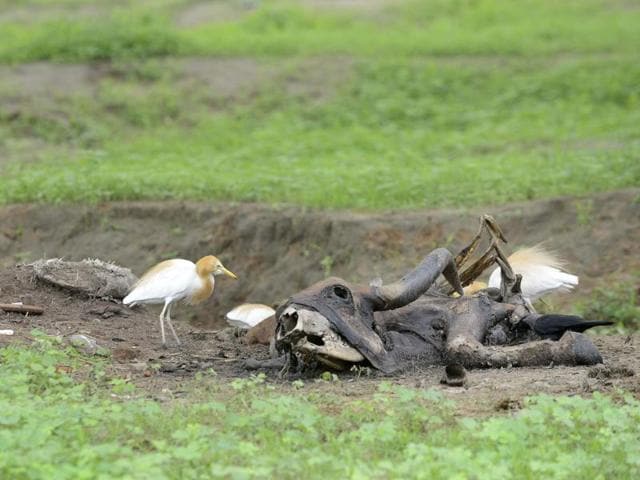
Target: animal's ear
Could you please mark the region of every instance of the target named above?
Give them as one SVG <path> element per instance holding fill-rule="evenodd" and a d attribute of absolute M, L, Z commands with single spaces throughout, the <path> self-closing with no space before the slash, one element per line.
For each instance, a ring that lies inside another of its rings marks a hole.
<path fill-rule="evenodd" d="M 444 276 L 459 294 L 464 294 L 452 254 L 444 248 L 439 248 L 427 255 L 417 267 L 398 281 L 384 286 L 370 286 L 369 294 L 364 297 L 369 302 L 374 311 L 395 309 L 411 303 L 426 292 L 434 283 L 440 274 Z"/>

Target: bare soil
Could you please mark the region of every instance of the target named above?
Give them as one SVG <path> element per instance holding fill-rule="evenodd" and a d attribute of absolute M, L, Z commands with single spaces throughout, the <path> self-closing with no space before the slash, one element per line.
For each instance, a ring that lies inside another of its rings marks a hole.
<path fill-rule="evenodd" d="M 113 368 L 159 398 L 180 395 L 198 372 L 213 369 L 221 379 L 243 378 L 254 372 L 244 368 L 246 358 L 268 359 L 268 347 L 243 344 L 233 329 L 225 327 L 223 313 L 241 301 L 274 303 L 331 273 L 361 283 L 380 275 L 386 283 L 397 279 L 433 248 L 445 245 L 454 251 L 470 239 L 477 227 L 477 215 L 487 212 L 494 213 L 514 247 L 545 241 L 568 260 L 570 270 L 582 276 L 578 296 L 587 295 L 592 287 L 626 279 L 640 268 L 640 209 L 638 189 L 580 198 L 563 198 L 495 208 L 472 210 L 368 213 L 313 211 L 290 207 L 271 207 L 247 204 L 143 203 L 120 203 L 89 206 L 16 205 L 0 208 L 0 303 L 19 302 L 44 306 L 44 315 L 34 316 L 0 312 L 0 329 L 14 329 L 15 336 L 0 336 L 0 346 L 30 338 L 33 328 L 57 335 L 85 334 L 110 350 Z M 602 366 L 530 368 L 470 371 L 464 389 L 439 385 L 443 367 L 418 365 L 400 375 L 385 377 L 377 372 L 340 374 L 340 382 L 313 382 L 317 374 L 305 379 L 305 388 L 332 392 L 347 396 L 365 396 L 373 393 L 382 379 L 404 385 L 441 389 L 450 397 L 456 399 L 461 413 L 475 415 L 519 408 L 524 397 L 538 393 L 580 395 L 622 388 L 640 397 L 640 335 L 593 336 L 606 362 Z M 114 261 L 139 273 L 160 259 L 176 256 L 193 259 L 214 252 L 241 278 L 237 282 L 220 280 L 212 299 L 199 308 L 179 304 L 173 315 L 182 347 L 161 348 L 158 321 L 159 308 L 151 307 L 129 309 L 114 301 L 85 297 L 35 281 L 31 267 L 19 263 L 49 256 L 77 260 L 88 257 Z M 273 370 L 266 372 L 269 378 L 287 390 L 291 378 L 281 381 Z M 553 300 L 556 310 L 577 297 L 573 295 Z"/>
<path fill-rule="evenodd" d="M 569 271 L 580 276 L 580 286 L 574 294 L 549 299 L 550 304 L 561 311 L 577 299 L 588 295 L 594 287 L 625 281 L 640 270 L 640 188 L 579 198 L 571 197 L 465 210 L 405 211 L 375 213 L 318 211 L 292 207 L 239 204 L 168 202 L 133 202 L 109 203 L 91 206 L 67 205 L 13 205 L 0 208 L 0 268 L 44 258 L 61 257 L 67 260 L 97 258 L 130 268 L 137 276 L 162 259 L 180 257 L 194 260 L 208 254 L 216 254 L 239 278 L 238 282 L 221 277 L 212 299 L 200 308 L 182 307 L 174 312 L 178 318 L 206 328 L 217 328 L 223 325 L 224 312 L 243 302 L 272 304 L 329 275 L 336 275 L 352 282 L 368 283 L 372 278 L 381 277 L 386 284 L 397 280 L 434 248 L 444 246 L 455 252 L 469 241 L 476 232 L 479 214 L 492 213 L 501 225 L 509 241 L 508 250 L 541 242 L 564 257 Z"/>
<path fill-rule="evenodd" d="M 19 341 L 29 342 L 33 328 L 66 338 L 78 334 L 90 336 L 111 352 L 112 367 L 116 373 L 131 380 L 154 398 L 169 400 L 188 390 L 196 372 L 215 371 L 219 379 L 225 381 L 245 377 L 257 372 L 245 368 L 244 363 L 248 358 L 269 359 L 268 347 L 258 345 L 245 345 L 233 328 L 210 330 L 191 327 L 186 322 L 174 322 L 183 346 L 161 347 L 159 329 L 155 309 L 129 309 L 114 301 L 90 298 L 53 287 L 35 280 L 32 267 L 22 265 L 0 271 L 1 296 L 45 307 L 45 314 L 28 316 L 15 313 L 0 313 L 0 326 L 14 330 L 14 336 L 0 335 L 0 347 Z M 462 389 L 440 385 L 443 367 L 418 364 L 398 376 L 386 377 L 377 371 L 340 374 L 337 382 L 314 382 L 320 372 L 306 374 L 303 378 L 307 390 L 328 392 L 349 397 L 358 397 L 372 394 L 382 380 L 405 386 L 439 389 L 457 402 L 459 414 L 482 415 L 521 408 L 525 397 L 536 393 L 589 395 L 593 391 L 613 392 L 621 388 L 640 398 L 640 334 L 629 336 L 597 336 L 593 339 L 603 355 L 605 363 L 594 367 L 563 367 L 476 370 L 468 372 L 467 383 Z M 284 390 L 289 389 L 292 378 L 279 379 L 276 370 L 264 370 L 270 380 Z"/>

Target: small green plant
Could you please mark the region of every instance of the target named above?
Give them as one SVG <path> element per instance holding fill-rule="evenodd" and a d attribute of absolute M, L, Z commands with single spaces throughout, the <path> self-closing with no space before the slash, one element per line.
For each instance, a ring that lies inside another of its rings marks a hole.
<path fill-rule="evenodd" d="M 593 220 L 593 202 L 590 198 L 586 200 L 576 201 L 575 204 L 577 220 L 578 225 L 583 226 L 587 226 L 591 224 Z"/>
<path fill-rule="evenodd" d="M 640 276 L 636 275 L 628 281 L 621 283 L 614 283 L 604 287 L 596 288 L 591 294 L 588 300 L 580 303 L 577 307 L 581 315 L 588 319 L 599 320 L 607 320 L 615 322 L 619 330 L 623 331 L 632 330 L 638 330 L 640 326 L 640 293 L 638 290 L 640 283 Z"/>
<path fill-rule="evenodd" d="M 322 265 L 324 277 L 327 277 L 331 275 L 332 268 L 334 264 L 334 260 L 332 256 L 328 255 L 327 254 L 320 262 L 321 267 Z"/>
<path fill-rule="evenodd" d="M 0 478 L 49 479 L 54 471 L 57 478 L 208 478 L 213 475 L 243 478 L 472 478 L 637 478 L 640 472 L 636 454 L 640 449 L 640 403 L 631 395 L 619 393 L 615 399 L 595 393 L 592 398 L 539 396 L 529 399 L 518 415 L 474 419 L 458 417 L 454 404 L 438 391 L 404 387 L 383 381 L 372 395 L 346 397 L 326 392 L 288 389 L 283 392 L 264 387 L 265 375 L 257 375 L 223 385 L 219 380 L 202 395 L 202 387 L 211 384 L 210 379 L 200 378 L 178 398 L 169 395 L 160 403 L 133 393 L 130 381 L 79 374 L 86 361 L 60 343 L 59 339 L 36 333 L 33 345 L 1 348 L 0 358 Z M 290 454 L 283 463 L 283 451 Z"/>
<path fill-rule="evenodd" d="M 264 384 L 267 376 L 263 373 L 258 373 L 246 378 L 241 378 L 233 380 L 230 385 L 234 390 L 239 391 L 249 391 L 253 390 L 257 387 Z"/>
<path fill-rule="evenodd" d="M 135 390 L 135 386 L 131 383 L 125 379 L 121 378 L 113 378 L 110 382 L 111 387 L 114 394 L 121 395 L 125 395 L 133 393 Z"/>
<path fill-rule="evenodd" d="M 324 371 L 319 377 L 319 381 L 320 380 L 324 382 L 338 382 L 339 380 L 339 376 L 334 373 L 328 371 Z"/>

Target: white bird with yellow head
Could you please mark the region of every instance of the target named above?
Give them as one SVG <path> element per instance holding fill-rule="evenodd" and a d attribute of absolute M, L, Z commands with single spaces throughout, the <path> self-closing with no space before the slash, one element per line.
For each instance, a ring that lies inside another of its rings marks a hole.
<path fill-rule="evenodd" d="M 214 276 L 223 275 L 236 279 L 236 275 L 224 267 L 218 258 L 212 255 L 201 257 L 196 263 L 182 259 L 172 259 L 161 262 L 151 268 L 142 276 L 123 300 L 124 305 L 134 306 L 138 304 L 164 304 L 159 319 L 163 346 L 166 346 L 164 323 L 165 319 L 177 343 L 180 346 L 180 341 L 171 322 L 171 310 L 173 303 L 184 300 L 191 304 L 198 304 L 208 299 L 213 294 L 215 282 Z"/>

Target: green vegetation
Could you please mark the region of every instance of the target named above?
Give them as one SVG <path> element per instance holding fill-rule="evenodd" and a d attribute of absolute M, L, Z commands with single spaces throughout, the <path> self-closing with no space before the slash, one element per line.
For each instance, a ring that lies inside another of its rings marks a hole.
<path fill-rule="evenodd" d="M 640 185 L 640 9 L 630 0 L 488 0 L 372 1 L 366 8 L 328 9 L 319 1 L 207 1 L 209 11 L 188 0 L 0 0 L 0 204 L 35 201 L 47 202 L 182 198 L 186 199 L 283 202 L 331 208 L 409 208 L 490 204 L 558 195 L 589 193 Z M 226 383 L 211 372 L 191 380 L 177 399 L 168 391 L 162 401 L 111 374 L 107 360 L 96 361 L 62 348 L 55 339 L 34 333 L 35 345 L 0 348 L 0 479 L 190 478 L 640 478 L 640 402 L 621 392 L 611 396 L 533 398 L 515 415 L 475 419 L 458 417 L 455 405 L 436 392 L 381 384 L 374 396 L 348 397 L 312 388 L 299 379 L 291 384 L 268 384 L 262 375 Z M 622 287 L 599 291 L 580 309 L 588 318 L 614 318 L 623 327 L 637 326 L 638 308 L 632 288 Z M 580 225 L 591 223 L 591 203 L 576 203 Z M 318 380 L 340 385 L 337 375 L 325 374 Z M 334 261 L 327 255 L 320 264 L 328 275 Z"/>
<path fill-rule="evenodd" d="M 588 299 L 578 304 L 577 309 L 582 316 L 591 319 L 606 319 L 615 322 L 618 331 L 634 331 L 640 329 L 640 293 L 638 290 L 640 275 L 637 274 L 624 281 L 614 282 L 607 282 L 606 286 L 594 289 Z"/>
<path fill-rule="evenodd" d="M 526 407 L 515 415 L 480 419 L 457 419 L 454 406 L 437 392 L 380 384 L 378 392 L 368 399 L 348 399 L 310 392 L 302 382 L 276 389 L 260 376 L 224 383 L 209 374 L 196 379 L 186 397 L 161 403 L 151 400 L 124 380 L 107 375 L 102 364 L 92 364 L 70 351 L 61 350 L 51 338 L 37 335 L 34 347 L 9 347 L 0 350 L 0 477 L 13 479 L 164 478 L 354 478 L 466 478 L 493 479 L 526 478 L 636 478 L 640 473 L 640 403 L 629 395 L 615 399 L 597 394 L 591 399 L 541 396 L 528 401 Z"/>
<path fill-rule="evenodd" d="M 0 163 L 0 203 L 180 198 L 185 199 L 285 202 L 332 208 L 410 208 L 490 204 L 567 194 L 581 194 L 640 185 L 640 92 L 637 81 L 640 76 L 640 10 L 625 8 L 624 2 L 476 1 L 393 2 L 384 7 L 338 11 L 297 6 L 284 2 L 255 2 L 255 9 L 232 2 L 225 4 L 234 13 L 229 21 L 207 21 L 186 28 L 174 20 L 189 5 L 179 1 L 165 1 L 161 5 L 122 1 L 115 8 L 108 2 L 23 2 L 21 8 L 47 14 L 21 16 L 2 3 L 0 59 L 6 62 L 108 60 L 90 82 L 59 88 L 67 79 L 53 76 L 53 91 L 29 90 L 22 77 L 0 76 L 0 144 L 5 159 Z M 203 61 L 179 56 L 193 55 L 249 56 L 233 65 L 220 58 Z M 73 15 L 82 6 L 95 9 Z M 200 67 L 200 77 L 188 73 Z"/>
<path fill-rule="evenodd" d="M 95 103 L 79 95 L 53 115 L 34 106 L 8 125 L 8 137 L 24 132 L 58 145 L 78 143 L 80 148 L 70 157 L 56 153 L 36 164 L 10 163 L 0 183 L 0 202 L 164 198 L 219 199 L 301 203 L 320 206 L 373 208 L 460 205 L 501 202 L 560 194 L 575 194 L 640 185 L 639 143 L 636 128 L 640 121 L 636 88 L 640 67 L 619 59 L 601 61 L 581 60 L 541 69 L 539 64 L 528 66 L 520 63 L 496 68 L 462 65 L 448 66 L 429 61 L 388 61 L 357 65 L 354 80 L 321 106 L 305 98 L 292 99 L 277 84 L 259 93 L 251 104 L 212 114 L 209 109 L 221 101 L 204 90 L 171 89 L 171 80 L 156 79 L 144 91 L 133 81 L 103 80 Z"/>
<path fill-rule="evenodd" d="M 557 2 L 550 0 L 535 0 L 512 2 L 505 0 L 459 1 L 434 0 L 406 2 L 381 8 L 373 14 L 361 15 L 347 9 L 343 12 L 305 8 L 298 2 L 285 1 L 227 2 L 229 10 L 235 13 L 235 21 L 206 23 L 183 29 L 171 22 L 171 14 L 188 3 L 175 1 L 140 6 L 135 2 L 124 2 L 110 8 L 103 2 L 82 2 L 96 4 L 94 15 L 73 16 L 74 3 L 40 20 L 4 22 L 4 42 L 0 43 L 0 61 L 19 62 L 34 60 L 82 61 L 165 55 L 291 55 L 304 54 L 408 55 L 513 54 L 525 55 L 564 52 L 620 52 L 637 53 L 640 37 L 637 26 L 640 21 L 640 12 L 621 1 L 592 0 Z"/>

